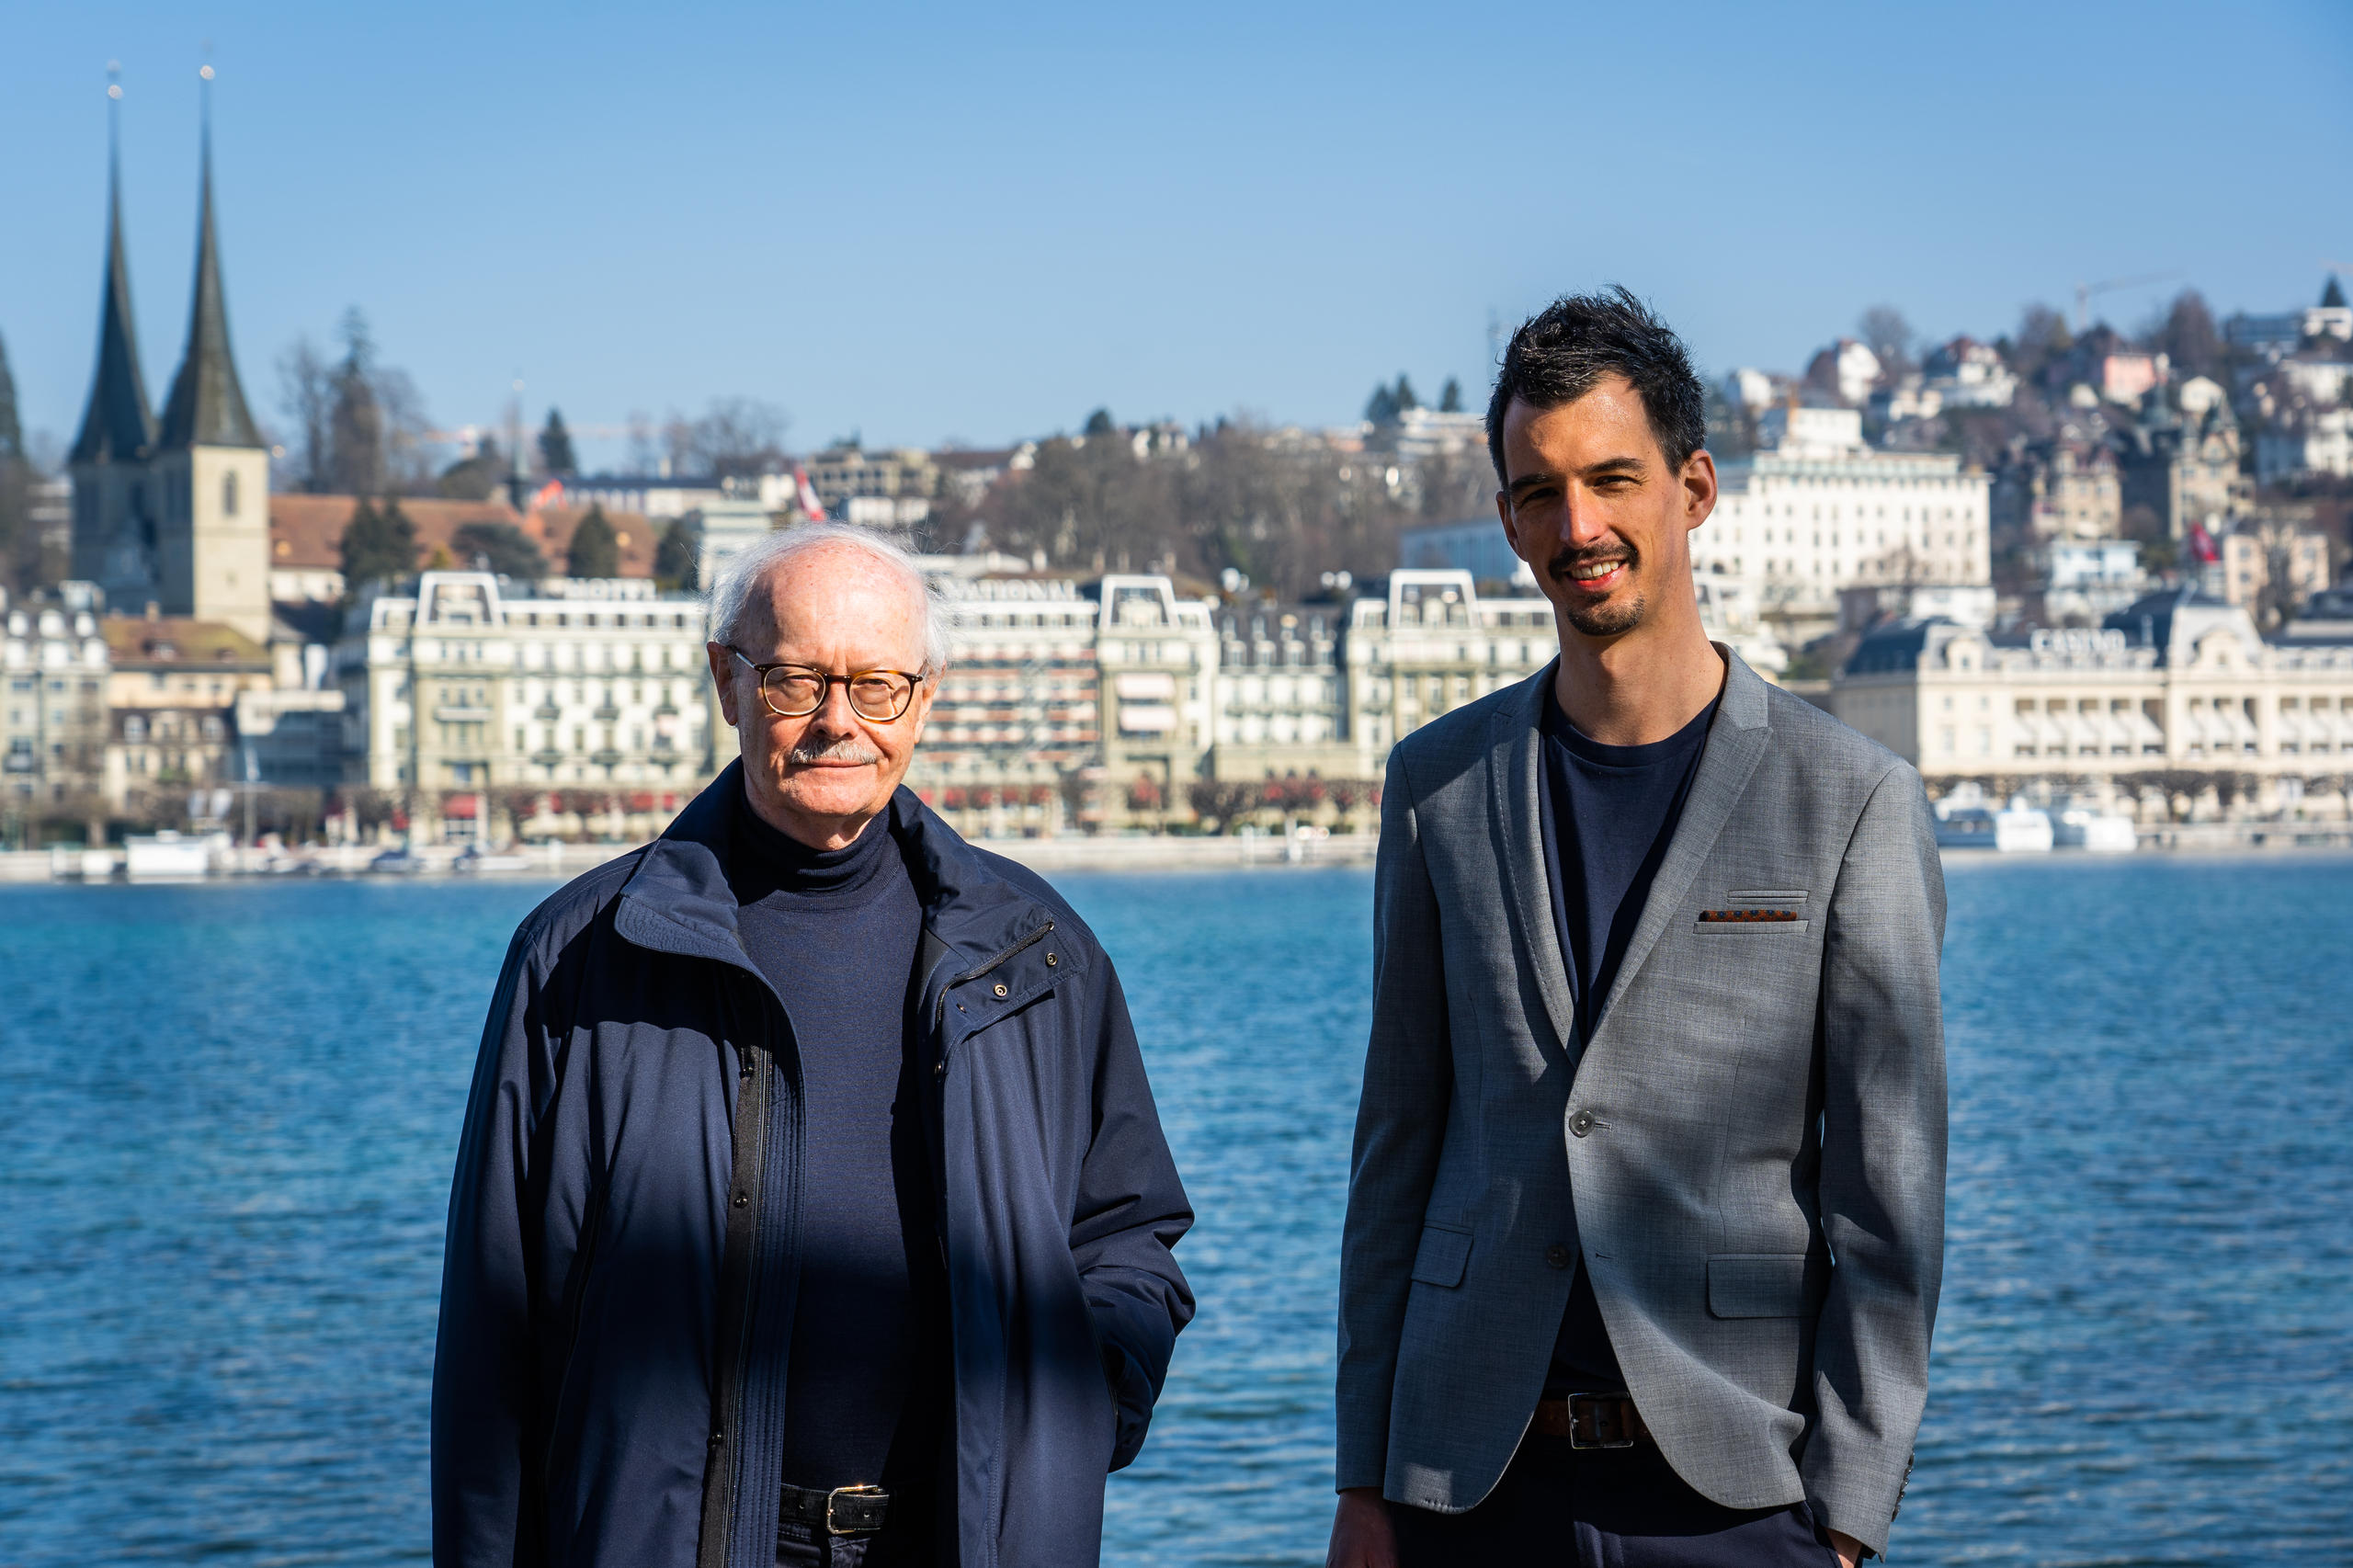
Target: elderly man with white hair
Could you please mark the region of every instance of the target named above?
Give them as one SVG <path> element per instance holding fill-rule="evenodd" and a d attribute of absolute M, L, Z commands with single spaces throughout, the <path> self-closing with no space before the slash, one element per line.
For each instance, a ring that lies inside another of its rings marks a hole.
<path fill-rule="evenodd" d="M 1170 1251 L 1191 1222 L 1111 962 L 1066 903 L 1035 874 L 967 844 L 902 785 L 947 656 L 945 617 L 912 558 L 876 535 L 820 525 L 777 532 L 735 559 L 711 594 L 710 673 L 743 753 L 658 840 L 577 880 L 529 916 L 511 943 L 482 1043 L 451 1193 L 432 1409 L 433 1548 L 438 1568 L 539 1564 L 735 1568 L 789 1564 L 1073 1567 L 1099 1560 L 1104 1475 L 1135 1457 L 1192 1297 Z"/>

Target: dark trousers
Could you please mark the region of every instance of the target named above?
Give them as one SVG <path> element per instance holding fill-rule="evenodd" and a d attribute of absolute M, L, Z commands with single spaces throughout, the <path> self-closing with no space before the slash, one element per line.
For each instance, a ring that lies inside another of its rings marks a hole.
<path fill-rule="evenodd" d="M 787 1522 L 779 1527 L 778 1568 L 933 1568 L 934 1564 L 952 1561 L 952 1548 L 938 1547 L 919 1532 L 887 1530 L 870 1535 L 831 1536 L 821 1527 Z"/>
<path fill-rule="evenodd" d="M 1805 1503 L 1748 1512 L 1722 1507 L 1698 1494 L 1676 1475 L 1655 1446 L 1647 1442 L 1625 1449 L 1572 1450 L 1567 1438 L 1528 1436 L 1493 1493 L 1469 1511 L 1456 1516 L 1391 1503 L 1400 1568 L 1443 1568 L 1479 1563 L 1550 1564 L 1578 1568 L 1834 1568 L 1837 1558 Z"/>

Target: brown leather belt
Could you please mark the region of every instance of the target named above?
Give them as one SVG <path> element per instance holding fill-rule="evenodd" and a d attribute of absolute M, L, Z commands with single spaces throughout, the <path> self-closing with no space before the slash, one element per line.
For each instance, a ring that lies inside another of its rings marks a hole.
<path fill-rule="evenodd" d="M 1542 1400 L 1537 1405 L 1531 1429 L 1540 1436 L 1567 1438 L 1573 1449 L 1620 1449 L 1651 1440 L 1651 1435 L 1629 1394 L 1583 1392 L 1559 1400 Z"/>

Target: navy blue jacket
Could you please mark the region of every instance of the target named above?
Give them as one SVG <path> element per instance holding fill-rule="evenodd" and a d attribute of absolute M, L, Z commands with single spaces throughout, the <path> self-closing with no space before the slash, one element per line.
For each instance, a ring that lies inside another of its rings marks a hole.
<path fill-rule="evenodd" d="M 449 1223 L 432 1407 L 433 1546 L 437 1568 L 595 1564 L 647 1568 L 769 1568 L 774 1563 L 796 1257 L 793 1221 L 801 1137 L 798 1063 L 781 999 L 745 958 L 724 872 L 738 763 L 704 791 L 659 840 L 577 880 L 544 903 L 516 933 L 489 1015 L 456 1167 Z M 1073 1568 L 1099 1560 L 1104 1475 L 1135 1457 L 1192 1295 L 1170 1252 L 1192 1218 L 1163 1136 L 1120 988 L 1108 957 L 1065 903 L 1034 873 L 969 845 L 903 788 L 883 822 L 908 863 L 925 914 L 912 992 L 931 1066 L 927 1105 L 953 1334 L 953 1482 L 960 1568 Z"/>

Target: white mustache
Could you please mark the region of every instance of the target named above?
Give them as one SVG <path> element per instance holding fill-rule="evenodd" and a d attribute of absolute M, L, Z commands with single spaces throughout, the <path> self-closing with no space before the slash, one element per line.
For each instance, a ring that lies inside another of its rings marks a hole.
<path fill-rule="evenodd" d="M 849 736 L 843 736 L 824 744 L 814 745 L 804 743 L 794 746 L 786 755 L 787 763 L 806 766 L 823 763 L 872 764 L 881 760 L 878 753 Z"/>

